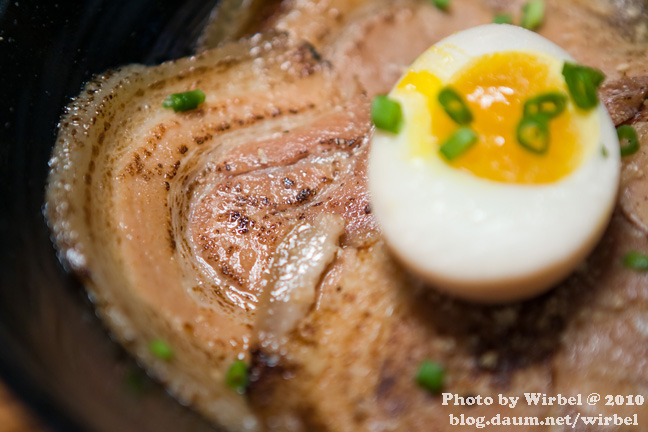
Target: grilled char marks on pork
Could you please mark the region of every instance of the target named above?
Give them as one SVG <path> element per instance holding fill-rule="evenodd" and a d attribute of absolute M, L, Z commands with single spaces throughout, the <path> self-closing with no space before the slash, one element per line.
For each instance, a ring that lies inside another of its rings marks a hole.
<path fill-rule="evenodd" d="M 231 44 L 200 55 L 151 68 L 135 65 L 99 77 L 75 100 L 64 117 L 53 157 L 47 195 L 47 216 L 61 255 L 70 268 L 83 277 L 100 313 L 115 334 L 181 400 L 192 403 L 207 416 L 233 430 L 257 430 L 259 423 L 242 396 L 224 385 L 227 368 L 235 358 L 247 355 L 253 333 L 262 273 L 269 269 L 272 253 L 292 226 L 314 220 L 321 214 L 344 219 L 341 245 L 363 245 L 376 236 L 365 185 L 365 169 L 369 134 L 368 99 L 360 94 L 350 99 L 339 91 L 333 71 L 308 44 L 292 41 L 284 35 L 270 34 Z M 178 114 L 161 106 L 167 95 L 196 88 L 203 90 L 208 99 L 196 109 Z M 160 361 L 148 350 L 149 341 L 161 338 L 174 349 L 173 362 Z"/>
<path fill-rule="evenodd" d="M 498 393 L 522 397 L 525 392 L 571 395 L 603 391 L 610 394 L 644 394 L 648 389 L 648 370 L 644 361 L 647 351 L 648 282 L 645 275 L 622 268 L 621 257 L 630 250 L 648 251 L 648 198 L 648 180 L 644 173 L 648 151 L 648 127 L 641 117 L 646 105 L 645 78 L 623 78 L 605 83 L 600 95 L 617 124 L 629 121 L 639 132 L 640 151 L 624 159 L 619 205 L 607 233 L 587 262 L 555 289 L 539 298 L 508 306 L 479 306 L 448 298 L 423 285 L 394 262 L 381 240 L 363 248 L 347 248 L 322 285 L 318 306 L 299 326 L 285 348 L 286 356 L 278 360 L 259 347 L 254 348 L 250 402 L 265 420 L 270 430 L 449 430 L 439 419 L 468 412 L 466 407 L 441 406 L 440 400 L 416 389 L 413 378 L 422 359 L 429 358 L 443 363 L 447 371 L 446 390 L 463 396 L 478 395 L 497 397 Z M 470 407 L 470 415 L 540 416 L 617 414 L 648 419 L 645 407 L 589 407 L 529 406 L 522 402 L 514 411 L 498 407 Z M 529 426 L 520 430 L 537 430 Z"/>
<path fill-rule="evenodd" d="M 648 251 L 648 179 L 644 176 L 648 145 L 645 79 L 645 37 L 610 25 L 618 19 L 641 24 L 617 10 L 622 2 L 548 1 L 547 19 L 541 33 L 570 51 L 581 62 L 604 69 L 609 77 L 601 96 L 616 123 L 633 123 L 639 132 L 641 151 L 625 159 L 619 207 L 604 239 L 587 262 L 564 283 L 540 298 L 509 306 L 478 306 L 450 299 L 425 286 L 396 263 L 378 234 L 366 188 L 366 165 L 370 139 L 369 102 L 373 94 L 389 90 L 400 73 L 423 48 L 468 25 L 490 22 L 495 12 L 518 12 L 522 2 L 455 0 L 450 15 L 437 10 L 426 1 L 388 0 L 268 1 L 261 23 L 250 19 L 245 26 L 214 38 L 220 42 L 235 35 L 275 29 L 292 35 L 259 35 L 189 58 L 151 68 L 133 65 L 98 78 L 70 107 L 62 122 L 48 186 L 47 215 L 62 257 L 85 281 L 110 329 L 174 394 L 230 430 L 449 431 L 448 414 L 538 416 L 574 413 L 573 408 L 519 405 L 515 408 L 441 406 L 440 399 L 419 389 L 413 381 L 419 362 L 427 358 L 443 363 L 447 372 L 446 391 L 465 396 L 521 395 L 525 392 L 647 394 L 648 321 L 648 282 L 646 275 L 625 270 L 619 260 L 627 250 Z M 258 314 L 272 309 L 260 299 L 271 282 L 276 251 L 290 242 L 296 228 L 316 226 L 321 217 L 331 220 L 326 263 L 316 267 L 320 275 L 309 275 L 309 296 L 276 350 L 264 347 Z M 176 113 L 160 108 L 166 95 L 197 88 L 208 94 L 205 104 L 190 112 Z M 245 397 L 225 387 L 225 373 L 233 360 L 240 357 L 251 363 L 251 381 Z M 173 362 L 162 362 L 148 352 L 148 341 L 160 337 L 175 349 Z M 648 424 L 647 405 L 632 407 L 641 424 Z M 602 407 L 587 407 L 588 413 L 609 412 Z M 629 407 L 615 407 L 620 415 Z"/>

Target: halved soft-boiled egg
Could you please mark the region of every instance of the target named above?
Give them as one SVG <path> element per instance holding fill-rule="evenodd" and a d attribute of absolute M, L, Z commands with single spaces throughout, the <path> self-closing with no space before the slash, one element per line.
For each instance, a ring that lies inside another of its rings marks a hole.
<path fill-rule="evenodd" d="M 611 216 L 619 180 L 619 146 L 615 128 L 605 108 L 597 100 L 596 89 L 604 77 L 598 71 L 576 64 L 564 50 L 533 32 L 509 25 L 491 24 L 456 33 L 428 49 L 414 62 L 389 94 L 374 101 L 374 117 L 377 127 L 372 144 L 369 167 L 369 182 L 373 210 L 389 246 L 406 265 L 441 289 L 464 298 L 489 302 L 509 301 L 531 297 L 556 284 L 581 263 L 600 238 Z"/>

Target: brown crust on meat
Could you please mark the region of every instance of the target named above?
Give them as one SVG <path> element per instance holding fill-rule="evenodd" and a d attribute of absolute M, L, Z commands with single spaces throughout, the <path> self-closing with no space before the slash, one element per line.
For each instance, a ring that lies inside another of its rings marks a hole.
<path fill-rule="evenodd" d="M 368 95 L 391 88 L 402 67 L 430 43 L 466 25 L 490 21 L 493 11 L 518 11 L 522 2 L 456 0 L 452 5 L 463 12 L 460 21 L 422 1 L 330 0 L 338 11 L 305 8 L 285 19 L 301 2 L 253 2 L 259 19 L 249 16 L 233 35 L 276 26 L 310 43 L 293 41 L 283 33 L 261 36 L 151 69 L 135 65 L 97 78 L 71 106 L 62 122 L 48 190 L 48 217 L 64 261 L 86 281 L 102 314 L 125 345 L 184 400 L 231 429 L 265 430 L 448 430 L 447 415 L 465 412 L 464 408 L 447 406 L 418 387 L 412 378 L 423 358 L 442 362 L 447 370 L 446 392 L 481 395 L 605 391 L 611 394 L 645 393 L 648 387 L 647 275 L 624 270 L 619 261 L 629 249 L 648 250 L 648 181 L 643 172 L 648 154 L 647 77 L 633 77 L 644 64 L 633 59 L 646 46 L 632 34 L 600 31 L 609 18 L 597 9 L 604 3 L 576 0 L 567 7 L 556 1 L 548 2 L 549 14 L 592 36 L 591 44 L 574 38 L 570 28 L 549 19 L 540 31 L 554 40 L 574 44 L 577 59 L 605 69 L 610 79 L 600 91 L 615 123 L 632 122 L 640 132 L 641 150 L 625 160 L 620 205 L 604 238 L 590 258 L 573 275 L 549 293 L 529 301 L 506 306 L 480 306 L 445 297 L 410 274 L 394 260 L 375 225 L 366 188 L 366 168 L 371 130 Z M 290 227 L 325 211 L 347 219 L 342 250 L 318 287 L 316 304 L 289 336 L 281 356 L 274 358 L 254 345 L 254 312 L 272 251 Z M 168 92 L 206 86 L 208 102 L 192 112 L 173 114 L 159 109 Z M 235 357 L 251 361 L 251 381 L 246 398 L 224 387 L 224 372 Z M 146 342 L 161 335 L 177 349 L 173 363 L 162 363 L 148 352 Z M 571 408 L 521 406 L 510 415 L 544 415 L 572 413 Z M 493 415 L 502 409 L 474 407 L 470 415 Z M 77 165 L 78 172 L 65 180 L 66 164 Z M 648 415 L 645 407 L 634 407 L 645 425 Z"/>

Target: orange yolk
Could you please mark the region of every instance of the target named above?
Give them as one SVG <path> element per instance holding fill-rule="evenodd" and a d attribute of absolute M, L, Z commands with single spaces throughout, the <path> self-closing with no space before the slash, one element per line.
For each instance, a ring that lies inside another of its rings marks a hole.
<path fill-rule="evenodd" d="M 569 106 L 549 123 L 550 143 L 548 151 L 539 155 L 522 148 L 517 139 L 517 126 L 521 119 L 525 102 L 539 94 L 558 91 L 567 94 L 562 75 L 553 68 L 550 60 L 534 54 L 510 51 L 481 56 L 456 73 L 447 84 L 459 93 L 467 104 L 473 116 L 470 126 L 479 136 L 478 142 L 450 163 L 454 167 L 469 171 L 480 177 L 500 182 L 524 184 L 538 184 L 554 182 L 573 171 L 583 158 L 583 146 L 579 141 L 578 122 L 574 121 L 575 113 Z M 444 111 L 437 98 L 441 87 L 439 79 L 427 71 L 410 71 L 399 84 L 398 88 L 413 90 L 426 96 L 431 116 L 431 134 L 439 145 L 455 132 L 458 126 Z"/>

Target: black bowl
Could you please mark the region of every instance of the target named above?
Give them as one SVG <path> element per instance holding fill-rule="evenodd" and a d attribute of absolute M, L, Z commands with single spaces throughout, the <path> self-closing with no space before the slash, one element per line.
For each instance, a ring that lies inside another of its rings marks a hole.
<path fill-rule="evenodd" d="M 190 54 L 209 11 L 218 1 L 192 0 L 181 2 L 174 0 L 102 0 L 41 2 L 26 0 L 0 0 L 0 375 L 43 419 L 54 430 L 141 431 L 214 431 L 204 420 L 166 394 L 160 385 L 152 382 L 127 354 L 114 342 L 96 317 L 83 289 L 74 277 L 66 273 L 57 259 L 42 212 L 48 160 L 55 140 L 57 122 L 70 98 L 78 94 L 93 74 L 133 62 L 152 64 Z"/>

